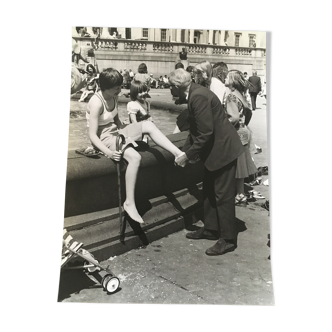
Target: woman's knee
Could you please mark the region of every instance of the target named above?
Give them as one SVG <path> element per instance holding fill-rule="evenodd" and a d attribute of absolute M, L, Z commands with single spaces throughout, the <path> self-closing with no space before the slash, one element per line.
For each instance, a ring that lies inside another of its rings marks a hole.
<path fill-rule="evenodd" d="M 153 122 L 149 121 L 143 121 L 142 124 L 142 129 L 143 133 L 147 133 L 148 134 L 152 132 L 157 128 L 155 124 Z"/>
<path fill-rule="evenodd" d="M 132 148 L 129 148 L 125 150 L 124 155 L 124 160 L 125 158 L 128 162 L 129 163 L 133 164 L 137 164 L 139 165 L 141 160 L 141 156 L 137 151 Z"/>

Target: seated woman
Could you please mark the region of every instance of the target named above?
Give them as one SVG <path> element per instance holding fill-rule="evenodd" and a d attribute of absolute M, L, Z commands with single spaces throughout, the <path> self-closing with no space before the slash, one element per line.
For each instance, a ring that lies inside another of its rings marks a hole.
<path fill-rule="evenodd" d="M 84 102 L 88 95 L 97 92 L 99 87 L 97 82 L 98 78 L 98 75 L 96 74 L 96 70 L 93 66 L 92 64 L 88 64 L 86 68 L 86 69 L 88 75 L 86 79 L 87 83 L 86 82 L 86 87 L 83 92 L 79 100 L 77 101 L 81 102 Z"/>
<path fill-rule="evenodd" d="M 100 90 L 93 95 L 88 104 L 86 115 L 90 139 L 94 147 L 101 151 L 105 156 L 115 161 L 120 161 L 122 155 L 128 164 L 125 175 L 126 199 L 123 205 L 125 212 L 134 220 L 140 223 L 144 222 L 137 210 L 135 202 L 135 186 L 141 158 L 140 154 L 133 148 L 138 145 L 134 141 L 141 141 L 144 134 L 148 134 L 155 143 L 172 154 L 175 158 L 184 154 L 184 153 L 171 143 L 160 131 L 153 122 L 147 121 L 137 122 L 125 125 L 120 121 L 118 114 L 118 96 L 121 91 L 121 86 L 123 82 L 123 77 L 118 71 L 112 68 L 107 68 L 99 76 Z M 116 151 L 116 138 L 120 134 L 124 135 L 125 143 L 122 147 L 121 151 Z"/>

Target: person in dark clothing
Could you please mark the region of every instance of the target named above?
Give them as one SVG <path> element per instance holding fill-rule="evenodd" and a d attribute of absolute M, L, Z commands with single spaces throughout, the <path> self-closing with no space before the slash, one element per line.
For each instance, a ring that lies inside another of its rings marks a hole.
<path fill-rule="evenodd" d="M 251 99 L 252 110 L 255 110 L 256 108 L 256 101 L 258 93 L 261 91 L 261 82 L 260 77 L 257 76 L 257 71 L 253 71 L 253 76 L 249 77 L 248 81 L 252 84 L 249 87 L 249 92 Z"/>
<path fill-rule="evenodd" d="M 180 96 L 188 98 L 189 126 L 190 132 L 182 150 L 186 153 L 174 159 L 176 164 L 183 167 L 188 163 L 194 163 L 200 160 L 204 163 L 205 171 L 203 183 L 204 205 L 204 227 L 191 233 L 187 233 L 186 237 L 193 240 L 204 239 L 218 240 L 214 246 L 206 250 L 206 255 L 221 255 L 234 250 L 237 245 L 237 233 L 235 217 L 235 176 L 237 159 L 244 151 L 242 144 L 236 130 L 229 121 L 227 116 L 218 97 L 207 88 L 193 82 L 189 73 L 182 69 L 177 69 L 170 74 L 171 92 L 173 96 Z"/>

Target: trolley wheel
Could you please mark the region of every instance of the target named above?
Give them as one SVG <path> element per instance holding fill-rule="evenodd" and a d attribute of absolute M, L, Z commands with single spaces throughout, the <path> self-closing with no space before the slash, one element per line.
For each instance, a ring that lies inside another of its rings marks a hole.
<path fill-rule="evenodd" d="M 104 290 L 106 291 L 106 286 L 107 280 L 108 282 L 111 278 L 115 277 L 113 276 L 115 275 L 108 273 L 107 274 L 106 273 L 102 279 L 101 284 Z"/>
<path fill-rule="evenodd" d="M 110 275 L 106 277 L 103 283 L 105 284 L 104 289 L 109 293 L 114 293 L 118 288 L 120 284 L 120 280 L 117 277 L 111 276 Z"/>

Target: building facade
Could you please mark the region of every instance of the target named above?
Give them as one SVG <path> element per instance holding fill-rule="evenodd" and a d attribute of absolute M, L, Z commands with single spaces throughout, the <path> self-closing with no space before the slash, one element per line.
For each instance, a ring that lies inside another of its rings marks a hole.
<path fill-rule="evenodd" d="M 174 68 L 176 63 L 180 61 L 179 54 L 184 47 L 187 54 L 187 58 L 190 65 L 194 65 L 204 60 L 214 63 L 222 61 L 226 63 L 230 69 L 237 69 L 243 72 L 247 71 L 250 77 L 253 70 L 257 70 L 258 76 L 266 77 L 266 33 L 257 31 L 202 30 L 194 29 L 133 28 L 81 27 L 72 27 L 72 38 L 80 45 L 84 55 L 89 57 L 91 62 L 97 65 L 99 70 L 111 67 L 121 70 L 126 69 L 132 69 L 135 73 L 140 63 L 145 62 L 149 72 L 156 77 L 170 73 Z"/>

